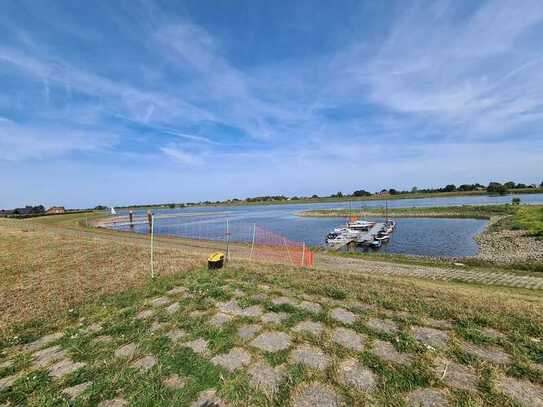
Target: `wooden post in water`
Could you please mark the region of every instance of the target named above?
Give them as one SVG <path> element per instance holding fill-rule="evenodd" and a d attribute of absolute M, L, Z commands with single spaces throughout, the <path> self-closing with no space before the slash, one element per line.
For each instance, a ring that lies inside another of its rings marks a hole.
<path fill-rule="evenodd" d="M 152 231 L 152 218 L 153 216 L 151 210 L 148 210 L 147 213 L 147 217 L 149 229 L 149 233 L 153 232 Z"/>
<path fill-rule="evenodd" d="M 133 211 L 131 210 L 129 210 L 129 219 L 130 227 L 133 228 Z"/>

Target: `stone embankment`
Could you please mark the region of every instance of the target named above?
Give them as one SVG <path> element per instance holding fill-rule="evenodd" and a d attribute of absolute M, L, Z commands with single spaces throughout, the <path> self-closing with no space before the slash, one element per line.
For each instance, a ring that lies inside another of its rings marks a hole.
<path fill-rule="evenodd" d="M 475 238 L 480 247 L 480 251 L 476 258 L 501 264 L 525 263 L 530 262 L 543 262 L 543 241 L 527 235 L 526 231 L 518 230 L 493 230 L 492 226 L 504 218 L 502 217 L 493 217 L 488 224 L 486 230 Z"/>

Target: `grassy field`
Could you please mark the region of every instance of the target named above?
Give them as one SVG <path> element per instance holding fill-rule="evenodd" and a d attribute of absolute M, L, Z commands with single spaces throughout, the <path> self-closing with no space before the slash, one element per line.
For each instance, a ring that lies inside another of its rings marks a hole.
<path fill-rule="evenodd" d="M 447 218 L 468 218 L 489 219 L 494 216 L 507 216 L 515 214 L 517 210 L 516 206 L 507 204 L 503 205 L 474 205 L 431 207 L 388 208 L 388 215 L 392 217 L 424 217 Z M 332 209 L 328 210 L 314 210 L 301 212 L 297 215 L 309 217 L 346 217 L 350 215 L 356 216 L 360 215 L 360 211 L 350 211 L 347 209 Z M 384 216 L 384 208 L 364 208 L 363 215 L 370 216 Z M 541 210 L 543 206 L 539 205 L 532 207 Z M 532 214 L 534 212 L 530 211 L 528 213 Z M 522 208 L 527 207 L 523 204 Z"/>
<path fill-rule="evenodd" d="M 332 197 L 306 198 L 294 200 L 255 201 L 249 202 L 242 200 L 235 202 L 226 202 L 206 204 L 192 205 L 187 207 L 203 207 L 208 206 L 212 207 L 219 206 L 241 206 L 264 205 L 298 204 L 317 203 L 349 202 L 368 201 L 377 201 L 411 199 L 444 198 L 466 196 L 478 196 L 491 195 L 484 191 L 455 191 L 453 192 L 417 193 L 410 193 L 391 195 L 375 195 L 355 197 L 356 196 Z M 510 190 L 508 193 L 515 196 L 525 194 L 543 193 L 543 188 L 526 188 L 524 189 L 518 189 Z M 167 205 L 153 205 L 146 207 L 138 207 L 138 209 L 153 208 L 167 208 Z"/>
<path fill-rule="evenodd" d="M 528 233 L 540 239 L 543 239 L 543 206 L 531 207 L 523 206 L 517 210 L 513 218 L 512 229 L 519 229 L 528 231 Z"/>
<path fill-rule="evenodd" d="M 0 405 L 94 405 L 111 399 L 137 406 L 162 405 L 189 405 L 212 388 L 217 398 L 234 405 L 305 405 L 320 405 L 327 396 L 348 405 L 402 406 L 407 403 L 438 398 L 456 406 L 504 406 L 537 405 L 543 401 L 543 298 L 540 291 L 375 275 L 341 269 L 300 270 L 284 266 L 235 261 L 222 271 L 209 272 L 204 268 L 205 256 L 163 246 L 172 262 L 157 269 L 168 270 L 152 281 L 148 274 L 148 249 L 136 242 L 100 240 L 100 233 L 92 237 L 79 227 L 81 218 L 68 218 L 20 224 L 0 223 L 0 258 L 2 280 L 0 310 L 3 316 L 14 292 L 35 306 L 8 319 L 0 332 Z M 17 290 L 26 286 L 24 278 L 47 268 L 49 276 L 27 293 Z M 86 277 L 96 274 L 96 286 L 78 287 L 78 282 Z M 274 336 L 284 339 L 275 350 L 261 345 Z M 74 292 L 67 302 L 54 302 L 62 293 Z M 81 391 L 73 400 L 64 390 Z M 309 396 L 320 396 L 320 403 Z"/>

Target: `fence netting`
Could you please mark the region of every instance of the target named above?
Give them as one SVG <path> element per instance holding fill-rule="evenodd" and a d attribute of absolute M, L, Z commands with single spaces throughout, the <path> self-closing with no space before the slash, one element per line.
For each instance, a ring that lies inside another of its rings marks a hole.
<path fill-rule="evenodd" d="M 202 265 L 210 254 L 217 251 L 225 252 L 232 263 L 247 260 L 311 268 L 313 264 L 313 251 L 302 242 L 291 240 L 258 224 L 240 221 L 231 221 L 225 218 L 197 218 L 181 220 L 169 217 L 167 221 L 160 219 L 153 225 L 153 234 L 147 222 L 136 222 L 131 226 L 122 218 L 114 228 L 138 233 L 126 234 L 104 229 L 98 233 L 90 228 L 71 228 L 46 226 L 39 223 L 5 219 L 0 222 L 0 234 L 4 239 L 0 241 L 0 273 L 4 282 L 0 286 L 0 331 L 13 322 L 20 323 L 73 307 L 104 294 L 117 292 L 147 284 L 154 274 L 163 276 L 193 269 Z M 151 245 L 151 235 L 155 241 Z"/>
<path fill-rule="evenodd" d="M 170 217 L 166 218 L 155 217 L 153 223 L 153 233 L 157 238 L 164 237 L 175 237 L 198 241 L 206 241 L 218 243 L 217 249 L 225 251 L 230 257 L 290 265 L 295 267 L 306 268 L 313 267 L 314 252 L 303 242 L 290 239 L 259 224 L 217 216 L 207 217 L 201 216 L 191 219 Z M 142 226 L 150 233 L 150 224 Z"/>

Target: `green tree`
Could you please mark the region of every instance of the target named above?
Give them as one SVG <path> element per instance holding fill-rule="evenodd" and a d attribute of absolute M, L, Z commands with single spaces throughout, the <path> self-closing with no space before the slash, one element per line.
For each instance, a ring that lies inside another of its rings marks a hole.
<path fill-rule="evenodd" d="M 508 191 L 508 190 L 505 186 L 500 183 L 496 182 L 490 182 L 487 188 L 487 192 L 494 194 L 505 195 Z"/>
<path fill-rule="evenodd" d="M 367 191 L 363 190 L 355 190 L 352 195 L 356 197 L 366 196 L 370 196 L 372 194 Z"/>

